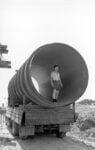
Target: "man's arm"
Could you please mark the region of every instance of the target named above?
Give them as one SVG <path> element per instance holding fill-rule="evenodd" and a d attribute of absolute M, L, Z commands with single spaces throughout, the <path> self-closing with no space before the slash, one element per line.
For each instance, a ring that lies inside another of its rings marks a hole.
<path fill-rule="evenodd" d="M 50 78 L 51 84 L 53 88 L 53 80 L 52 71 L 51 74 Z"/>
<path fill-rule="evenodd" d="M 63 87 L 62 80 L 61 82 L 61 78 L 60 76 L 60 81 L 61 87 Z"/>

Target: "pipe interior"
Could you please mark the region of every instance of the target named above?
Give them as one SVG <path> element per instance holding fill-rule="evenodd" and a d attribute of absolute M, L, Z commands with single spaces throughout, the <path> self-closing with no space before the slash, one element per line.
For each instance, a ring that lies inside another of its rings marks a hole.
<path fill-rule="evenodd" d="M 87 86 L 88 78 L 88 72 L 87 67 L 81 55 L 73 48 L 69 46 L 64 44 L 60 44 L 56 43 L 57 44 L 51 44 L 43 46 L 36 50 L 36 51 L 34 54 L 31 64 L 31 81 L 33 84 L 35 88 L 38 95 L 42 96 L 43 99 L 44 97 L 46 101 L 52 101 L 51 96 L 52 98 L 52 89 L 50 81 L 50 74 L 52 70 L 53 72 L 53 66 L 57 64 L 58 66 L 59 64 L 59 71 L 61 76 L 62 84 L 63 82 L 63 87 L 61 88 L 58 100 L 58 103 L 64 102 L 73 101 L 77 100 L 84 92 Z"/>

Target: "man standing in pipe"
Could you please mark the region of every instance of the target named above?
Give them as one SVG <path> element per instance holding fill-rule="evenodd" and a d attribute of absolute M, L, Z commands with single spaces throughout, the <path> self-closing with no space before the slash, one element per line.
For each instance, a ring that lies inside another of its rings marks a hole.
<path fill-rule="evenodd" d="M 53 89 L 52 97 L 53 101 L 53 102 L 57 102 L 60 90 L 63 86 L 60 76 L 59 70 L 59 66 L 58 65 L 54 65 L 54 71 L 51 72 L 51 85 Z"/>

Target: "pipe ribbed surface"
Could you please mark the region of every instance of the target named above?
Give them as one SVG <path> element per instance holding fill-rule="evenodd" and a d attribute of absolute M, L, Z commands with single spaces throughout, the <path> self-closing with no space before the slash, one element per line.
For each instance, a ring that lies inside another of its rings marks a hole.
<path fill-rule="evenodd" d="M 54 43 L 52 44 L 48 44 L 41 47 L 36 50 L 26 61 L 20 68 L 10 81 L 8 87 L 8 97 L 9 105 L 16 104 L 22 104 L 23 102 L 23 95 L 26 99 L 26 103 L 32 102 L 35 104 L 45 107 L 55 107 L 55 104 L 52 103 L 51 94 L 52 96 L 52 88 L 50 82 L 50 74 L 55 64 L 59 65 L 60 69 L 61 78 L 63 85 L 63 87 L 60 92 L 57 106 L 63 106 L 71 103 L 77 100 L 84 92 L 87 86 L 88 82 L 88 72 L 86 64 L 84 60 L 80 54 L 73 48 L 65 44 L 58 43 Z"/>

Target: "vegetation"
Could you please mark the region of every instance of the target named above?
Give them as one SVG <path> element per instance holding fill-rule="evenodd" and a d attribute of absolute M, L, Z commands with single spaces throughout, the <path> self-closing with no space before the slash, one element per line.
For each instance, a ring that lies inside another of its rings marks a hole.
<path fill-rule="evenodd" d="M 75 109 L 75 110 L 78 115 L 76 122 L 73 124 L 71 124 L 71 129 L 70 134 L 78 138 L 79 139 L 84 141 L 86 138 L 86 140 L 90 137 L 95 138 L 95 105 L 89 105 L 85 104 L 87 105 L 82 104 L 84 105 L 77 103 L 76 102 Z"/>
<path fill-rule="evenodd" d="M 86 116 L 81 116 L 79 115 L 76 123 L 77 127 L 82 131 L 89 129 L 92 129 L 90 128 L 95 127 L 95 112 L 91 112 L 85 115 Z"/>
<path fill-rule="evenodd" d="M 90 105 L 94 103 L 93 102 L 95 103 L 95 101 L 89 100 L 84 100 L 82 101 L 80 102 L 82 103 L 77 103 L 76 106 L 75 111 L 76 109 L 76 113 L 78 113 L 78 115 L 76 123 L 77 127 L 82 131 L 84 131 L 88 129 L 92 129 L 90 128 L 95 127 L 95 105 Z"/>
<path fill-rule="evenodd" d="M 79 104 L 86 105 L 90 105 L 94 104 L 95 106 L 95 100 L 89 99 L 85 99 L 77 103 Z"/>

